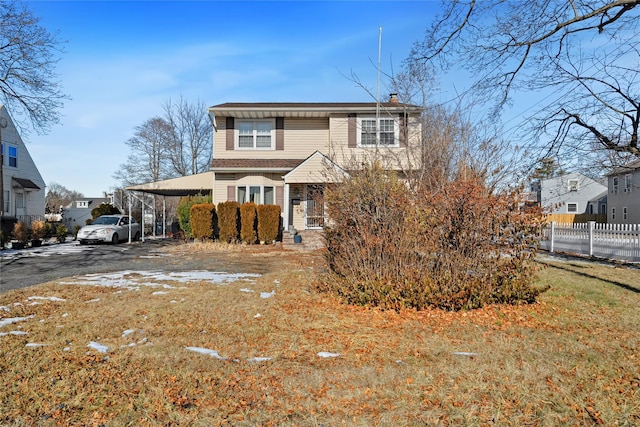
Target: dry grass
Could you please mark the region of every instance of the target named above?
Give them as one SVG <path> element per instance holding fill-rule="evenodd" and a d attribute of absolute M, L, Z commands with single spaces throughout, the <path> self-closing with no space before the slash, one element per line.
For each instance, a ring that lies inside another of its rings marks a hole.
<path fill-rule="evenodd" d="M 313 279 L 320 260 L 318 256 L 244 247 L 243 254 L 281 261 L 285 267 L 256 279 L 254 283 L 243 282 L 220 286 L 204 282 L 184 283 L 155 296 L 160 289 L 143 286 L 136 291 L 53 282 L 0 295 L 0 306 L 8 306 L 10 312 L 0 311 L 0 318 L 34 316 L 24 321 L 0 328 L 1 333 L 21 328 L 29 334 L 0 336 L 0 424 L 9 426 L 38 425 L 185 425 L 378 426 L 467 425 L 637 425 L 640 421 L 640 294 L 637 289 L 640 277 L 637 270 L 575 262 L 555 264 L 542 272 L 540 282 L 553 288 L 541 296 L 539 304 L 517 307 L 494 306 L 472 312 L 451 313 L 435 310 L 396 313 L 343 306 L 329 296 L 315 293 Z M 187 345 L 217 350 L 224 360 L 188 351 Z M 106 355 L 86 347 L 93 340 L 111 348 Z M 66 301 L 40 300 L 38 305 L 28 305 L 30 296 L 57 297 Z M 185 245 L 177 251 L 206 250 L 203 246 Z M 334 358 L 319 358 L 321 350 L 341 354 Z M 260 292 L 276 292 L 271 298 L 260 298 Z M 269 361 L 251 362 L 253 357 L 270 357 Z M 41 347 L 24 347 L 28 343 L 46 343 Z M 126 329 L 136 330 L 123 338 Z"/>

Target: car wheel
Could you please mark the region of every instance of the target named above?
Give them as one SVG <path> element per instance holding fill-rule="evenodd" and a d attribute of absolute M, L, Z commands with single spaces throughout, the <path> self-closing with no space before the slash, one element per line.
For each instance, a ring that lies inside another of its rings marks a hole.
<path fill-rule="evenodd" d="M 140 239 L 140 232 L 136 232 L 135 237 L 134 235 L 133 241 L 139 241 Z"/>
<path fill-rule="evenodd" d="M 111 243 L 115 245 L 116 244 L 119 242 L 119 237 L 117 233 L 114 233 L 112 236 Z"/>
<path fill-rule="evenodd" d="M 81 245 L 86 245 L 87 243 L 87 241 L 80 240 L 79 243 Z"/>

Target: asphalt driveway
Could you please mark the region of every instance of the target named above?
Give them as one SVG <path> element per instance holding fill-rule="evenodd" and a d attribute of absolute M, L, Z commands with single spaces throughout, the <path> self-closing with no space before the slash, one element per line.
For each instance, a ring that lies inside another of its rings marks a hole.
<path fill-rule="evenodd" d="M 202 270 L 236 273 L 267 273 L 273 266 L 259 260 L 254 260 L 223 253 L 168 254 L 166 250 L 168 246 L 181 244 L 181 242 L 173 239 L 150 239 L 143 242 L 135 242 L 130 244 L 106 245 L 80 245 L 76 242 L 47 245 L 37 248 L 15 251 L 0 251 L 0 292 L 21 288 L 57 279 L 79 275 L 129 270 L 141 270 L 170 272 Z"/>

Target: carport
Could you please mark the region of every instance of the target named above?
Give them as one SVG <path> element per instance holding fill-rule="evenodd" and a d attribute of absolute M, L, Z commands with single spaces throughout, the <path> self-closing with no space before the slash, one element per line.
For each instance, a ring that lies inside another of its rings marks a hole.
<path fill-rule="evenodd" d="M 187 176 L 158 181 L 128 187 L 124 188 L 132 195 L 136 193 L 150 194 L 163 196 L 162 201 L 163 207 L 162 238 L 166 237 L 166 197 L 187 196 L 198 195 L 196 194 L 208 195 L 212 193 L 214 173 L 210 171 L 203 173 Z M 142 238 L 144 242 L 144 215 L 145 203 L 142 199 L 142 216 L 141 218 Z M 131 216 L 132 202 L 132 197 L 129 197 L 129 216 Z"/>

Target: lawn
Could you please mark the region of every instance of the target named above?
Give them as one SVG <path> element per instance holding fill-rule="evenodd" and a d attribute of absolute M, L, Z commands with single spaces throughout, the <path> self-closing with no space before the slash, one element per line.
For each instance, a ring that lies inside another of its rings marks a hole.
<path fill-rule="evenodd" d="M 640 425 L 640 270 L 579 260 L 541 261 L 548 266 L 540 272 L 540 285 L 552 285 L 537 304 L 517 307 L 493 306 L 471 312 L 451 313 L 438 310 L 393 312 L 344 306 L 330 296 L 315 292 L 313 280 L 324 267 L 319 254 L 245 249 L 242 255 L 281 263 L 282 267 L 270 274 L 237 276 L 196 272 L 174 275 L 143 271 L 75 277 L 0 294 L 0 424 L 8 426 L 55 425 L 328 426 L 521 425 Z M 206 256 L 201 247 L 194 256 Z"/>

